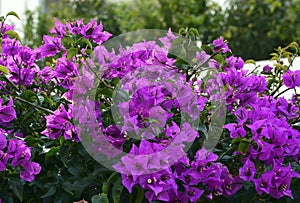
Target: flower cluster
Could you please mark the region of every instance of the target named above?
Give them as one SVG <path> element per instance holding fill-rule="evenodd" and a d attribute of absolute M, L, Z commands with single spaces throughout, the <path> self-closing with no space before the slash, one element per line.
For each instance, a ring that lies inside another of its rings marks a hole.
<path fill-rule="evenodd" d="M 207 81 L 208 87 L 204 89 L 200 88 L 202 81 L 196 82 L 199 86 L 195 87 L 196 101 L 191 105 L 179 100 L 168 100 L 168 98 L 177 98 L 176 90 L 165 84 L 161 86 L 151 86 L 149 82 L 152 72 L 156 73 L 155 77 L 159 79 L 160 73 L 159 69 L 148 73 L 146 69 L 153 69 L 153 65 L 167 64 L 169 73 L 172 73 L 173 61 L 167 58 L 166 52 L 156 46 L 154 42 L 135 43 L 129 50 L 120 50 L 120 56 L 116 56 L 113 52 L 108 52 L 102 45 L 96 48 L 96 57 L 103 71 L 103 77 L 111 80 L 117 77 L 121 79 L 121 83 L 127 91 L 134 93 L 129 101 L 119 103 L 119 110 L 122 115 L 124 125 L 120 127 L 110 126 L 116 132 L 115 136 L 108 134 L 111 143 L 121 149 L 121 145 L 126 143 L 126 136 L 130 136 L 131 130 L 143 140 L 137 145 L 133 144 L 128 154 L 121 157 L 121 161 L 113 167 L 122 174 L 123 183 L 130 192 L 137 183 L 147 191 L 146 196 L 149 201 L 156 200 L 166 201 L 195 202 L 205 193 L 209 193 L 205 196 L 210 200 L 218 196 L 231 196 L 243 187 L 243 181 L 253 182 L 258 194 L 266 193 L 275 198 L 286 196 L 293 197 L 290 188 L 291 179 L 300 177 L 291 169 L 290 164 L 292 160 L 299 161 L 299 132 L 291 127 L 288 120 L 299 116 L 299 107 L 283 98 L 275 98 L 268 94 L 267 87 L 268 82 L 265 76 L 259 76 L 252 74 L 243 69 L 244 62 L 240 57 L 230 56 L 225 59 L 226 64 L 222 66 L 214 59 L 209 60 L 209 64 L 216 72 L 213 79 Z M 176 144 L 175 138 L 180 135 L 189 135 L 179 141 L 192 141 L 199 136 L 198 131 L 181 129 L 174 121 L 163 129 L 164 124 L 171 120 L 173 115 L 172 108 L 179 109 L 183 113 L 185 107 L 190 108 L 197 105 L 202 112 L 207 101 L 205 95 L 212 96 L 216 90 L 216 81 L 225 87 L 218 96 L 225 98 L 227 108 L 236 118 L 236 123 L 230 123 L 223 126 L 230 131 L 230 138 L 248 143 L 246 149 L 234 151 L 240 158 L 239 174 L 232 176 L 228 168 L 218 161 L 218 155 L 199 150 L 194 160 L 188 158 L 179 144 L 175 151 L 171 149 L 168 154 L 163 152 L 168 143 Z M 231 51 L 221 38 L 213 42 L 215 53 L 224 53 Z M 147 80 L 140 78 L 138 74 L 131 74 L 139 67 L 147 67 L 141 71 L 146 72 Z M 288 70 L 283 77 L 284 84 L 288 86 L 286 77 L 291 77 L 289 81 L 297 81 L 295 73 L 291 74 Z M 202 51 L 197 57 L 201 64 L 211 57 Z M 281 178 L 278 173 L 285 170 L 286 179 Z M 205 162 L 199 158 L 205 156 L 212 158 Z M 159 133 L 152 126 L 163 128 Z M 184 96 L 184 101 L 192 101 L 190 97 Z M 185 158 L 172 160 L 176 156 Z M 269 72 L 269 69 L 265 68 L 265 72 Z M 188 92 L 184 90 L 181 95 Z M 160 54 L 160 57 L 152 54 Z"/>
<path fill-rule="evenodd" d="M 72 106 L 67 112 L 63 105 L 62 105 L 51 115 L 45 116 L 46 120 L 47 129 L 46 129 L 42 132 L 41 133 L 45 135 L 51 139 L 55 139 L 64 136 L 65 140 L 72 139 L 76 141 L 79 141 L 79 137 L 75 131 L 75 127 L 74 126 L 71 122 L 72 114 Z"/>
<path fill-rule="evenodd" d="M 21 86 L 27 87 L 33 84 L 34 80 L 34 75 L 39 71 L 39 67 L 35 64 L 35 60 L 39 59 L 39 50 L 33 50 L 26 46 L 22 46 L 18 40 L 9 38 L 4 36 L 2 43 L 2 51 L 0 59 L 0 64 L 8 68 L 9 75 L 9 79 L 15 84 L 21 87 Z"/>
<path fill-rule="evenodd" d="M 2 52 L 0 56 L 0 65 L 7 68 L 7 73 L 1 72 L 0 89 L 3 94 L 0 99 L 0 171 L 4 171 L 11 167 L 19 169 L 21 179 L 31 182 L 41 170 L 40 164 L 32 161 L 31 149 L 26 143 L 27 139 L 17 135 L 22 130 L 13 122 L 20 116 L 25 121 L 28 117 L 15 107 L 16 100 L 41 111 L 35 119 L 42 128 L 38 133 L 43 134 L 52 141 L 61 137 L 73 144 L 81 141 L 84 145 L 89 144 L 89 153 L 99 159 L 104 156 L 110 160 L 114 157 L 111 167 L 121 174 L 123 186 L 132 194 L 134 186 L 142 188 L 148 201 L 181 202 L 196 202 L 200 199 L 214 200 L 220 196 L 229 197 L 251 185 L 259 195 L 267 195 L 277 199 L 287 196 L 293 198 L 291 187 L 293 178 L 300 178 L 292 164 L 300 161 L 300 133 L 294 124 L 299 121 L 300 112 L 299 95 L 295 94 L 290 101 L 276 93 L 280 86 L 273 91 L 270 78 L 290 89 L 300 87 L 300 71 L 292 71 L 287 68 L 279 70 L 269 66 L 264 67 L 261 75 L 250 73 L 244 69 L 244 62 L 242 58 L 234 56 L 222 37 L 213 41 L 211 50 L 198 50 L 193 57 L 192 64 L 180 64 L 182 60 L 172 56 L 169 52 L 177 38 L 169 29 L 167 36 L 159 39 L 163 46 L 154 41 L 145 41 L 119 48 L 118 52 L 108 50 L 103 44 L 112 34 L 103 31 L 102 24 L 94 20 L 86 24 L 81 20 L 62 23 L 55 18 L 55 27 L 49 31 L 52 35 L 44 36 L 44 45 L 33 50 L 5 34 L 9 30 L 13 30 L 12 26 L 2 25 Z M 214 153 L 202 146 L 205 138 L 214 127 L 211 120 L 215 113 L 213 108 L 217 106 L 222 107 L 220 100 L 223 100 L 229 117 L 225 126 L 217 126 L 226 129 L 220 135 L 224 142 L 217 145 Z M 203 67 L 209 67 L 207 76 L 201 79 L 200 75 Z M 44 68 L 36 65 L 45 60 Z M 51 152 L 53 155 L 60 146 Z M 29 123 L 30 128 L 35 124 Z M 53 105 L 55 99 L 57 105 Z M 180 44 L 180 40 L 175 43 Z"/>
<path fill-rule="evenodd" d="M 206 197 L 211 199 L 215 196 L 230 196 L 243 187 L 242 185 L 243 181 L 252 181 L 259 196 L 265 193 L 277 199 L 286 196 L 293 198 L 290 188 L 292 178 L 299 178 L 300 176 L 292 169 L 290 164 L 294 161 L 299 162 L 300 133 L 296 130 L 288 123 L 289 119 L 299 118 L 299 108 L 294 101 L 289 101 L 282 97 L 278 98 L 268 94 L 267 87 L 268 82 L 265 77 L 247 73 L 243 68 L 244 64 L 243 60 L 239 57 L 229 56 L 226 60 L 226 65 L 221 67 L 213 59 L 209 64 L 219 72 L 215 75 L 222 83 L 226 87 L 225 96 L 227 109 L 237 118 L 237 122 L 227 124 L 223 127 L 229 130 L 231 138 L 247 144 L 246 148 L 237 150 L 233 153 L 240 155 L 242 164 L 239 169 L 239 173 L 236 177 L 232 177 L 227 168 L 220 163 L 212 164 L 197 175 L 192 166 L 190 169 L 188 163 L 182 174 L 191 173 L 193 177 L 198 177 L 194 180 L 195 185 L 200 184 L 211 192 Z M 193 202 L 200 198 L 204 191 L 193 185 L 184 185 L 184 189 L 180 192 L 176 191 L 179 187 L 176 180 L 185 181 L 180 172 L 176 170 L 176 166 L 181 163 L 180 161 L 171 168 L 167 168 L 162 171 L 149 174 L 143 174 L 143 171 L 155 166 L 154 159 L 143 156 L 136 156 L 146 152 L 151 153 L 160 150 L 160 146 L 142 142 L 139 147 L 134 146 L 131 151 L 136 157 L 127 156 L 123 157 L 121 164 L 117 165 L 116 169 L 125 174 L 133 174 L 131 175 L 123 175 L 123 183 L 130 190 L 135 184 L 140 184 L 142 188 L 147 190 L 146 196 L 149 201 L 155 200 L 170 201 L 178 201 L 182 202 L 189 201 Z M 299 71 L 286 71 L 282 78 L 285 85 L 289 88 L 293 88 L 299 86 L 297 77 Z M 226 45 L 221 43 L 220 39 L 213 44 L 217 47 L 214 52 L 220 51 L 225 52 L 229 51 Z M 207 173 L 206 178 L 213 174 L 211 183 L 202 177 Z M 166 182 L 161 180 L 161 175 L 165 176 L 166 172 L 169 177 Z M 211 91 L 216 90 L 213 88 L 206 88 L 206 94 L 212 95 Z M 215 174 L 219 169 L 219 176 L 214 179 Z M 151 101 L 149 99 L 151 94 L 147 94 L 148 99 L 143 101 Z M 215 154 L 215 158 L 209 162 L 218 160 Z M 188 159 L 184 162 L 189 163 L 192 161 Z M 197 165 L 194 161 L 191 166 Z M 162 121 L 165 119 L 161 118 L 158 120 Z M 167 191 L 162 192 L 161 188 Z M 135 109 L 139 105 L 135 104 Z M 180 128 L 175 128 L 179 132 Z M 143 98 L 142 95 L 137 98 Z M 197 196 L 188 196 L 192 194 Z M 159 168 L 163 168 L 161 164 Z M 143 110 L 148 108 L 144 107 Z"/>
<path fill-rule="evenodd" d="M 38 163 L 30 161 L 31 157 L 31 148 L 27 147 L 25 142 L 17 137 L 13 139 L 6 139 L 9 134 L 8 132 L 13 132 L 13 130 L 6 131 L 0 127 L 0 172 L 6 169 L 8 162 L 13 167 L 20 167 L 21 169 L 20 174 L 20 178 L 27 181 L 32 182 L 34 179 L 35 175 L 39 174 L 41 169 L 40 165 Z M 8 105 L 3 105 L 3 101 L 1 98 L 0 111 L 0 126 L 7 128 L 11 127 L 13 121 L 16 117 L 16 112 L 13 106 L 13 101 L 11 97 L 7 104 Z"/>
<path fill-rule="evenodd" d="M 8 162 L 13 167 L 20 167 L 21 169 L 20 174 L 20 178 L 26 181 L 31 182 L 34 180 L 35 176 L 36 175 L 40 173 L 41 169 L 40 165 L 38 163 L 30 161 L 31 157 L 31 149 L 25 145 L 27 144 L 22 140 L 17 138 L 11 139 L 8 140 L 7 137 L 8 133 L 4 130 L 0 128 L 0 171 L 4 171 L 6 169 Z"/>
<path fill-rule="evenodd" d="M 23 138 L 16 136 L 18 133 L 10 139 L 9 135 L 14 132 L 13 127 L 13 121 L 18 117 L 14 106 L 14 102 L 12 97 L 7 98 L 5 95 L 10 95 L 14 90 L 18 91 L 22 91 L 26 88 L 34 84 L 35 80 L 35 76 L 40 69 L 35 62 L 40 58 L 38 49 L 34 50 L 31 49 L 27 46 L 23 46 L 16 38 L 12 38 L 5 32 L 13 30 L 13 26 L 2 24 L 2 51 L 0 55 L 0 65 L 7 68 L 7 77 L 2 71 L 1 74 L 2 78 L 1 83 L 1 89 L 3 92 L 3 96 L 0 100 L 0 127 L 1 125 L 0 134 L 1 143 L 0 150 L 0 171 L 6 170 L 7 166 L 14 167 L 15 169 L 20 168 L 20 178 L 27 181 L 32 182 L 37 174 L 41 172 L 41 167 L 38 163 L 30 161 L 31 157 L 31 148 L 26 145 Z M 20 129 L 15 130 L 19 131 Z"/>
<path fill-rule="evenodd" d="M 73 79 L 79 76 L 79 68 L 78 66 L 82 57 L 85 57 L 85 49 L 83 48 L 79 50 L 77 56 L 81 56 L 79 60 L 75 55 L 70 58 L 68 54 L 71 51 L 66 48 L 67 44 L 63 44 L 62 41 L 68 39 L 71 35 L 79 37 L 79 41 L 83 38 L 87 40 L 91 40 L 95 43 L 100 44 L 107 40 L 112 35 L 106 31 L 102 31 L 102 24 L 97 25 L 97 22 L 94 20 L 86 24 L 83 23 L 83 19 L 76 21 L 63 24 L 55 18 L 55 27 L 49 31 L 55 36 L 44 36 L 44 44 L 39 48 L 41 52 L 41 58 L 57 56 L 57 57 L 54 69 L 48 66 L 44 67 L 39 73 L 40 79 L 46 83 L 54 79 L 58 86 L 60 86 L 67 90 L 64 95 L 65 99 L 72 100 L 72 95 L 74 90 L 77 91 Z M 69 105 L 67 111 L 62 104 L 54 113 L 53 115 L 46 116 L 47 125 L 47 129 L 41 133 L 52 139 L 55 139 L 63 135 L 67 139 L 72 139 L 76 141 L 81 141 L 75 130 L 74 126 L 71 121 L 73 117 L 72 109 L 72 105 Z"/>
<path fill-rule="evenodd" d="M 252 181 L 255 185 L 258 194 L 266 193 L 275 198 L 280 198 L 285 195 L 293 197 L 290 188 L 291 179 L 294 177 L 300 178 L 290 167 L 292 161 L 299 161 L 300 141 L 300 133 L 296 130 L 288 123 L 289 119 L 295 118 L 299 117 L 299 106 L 297 106 L 291 101 L 289 101 L 282 97 L 278 98 L 268 94 L 266 86 L 268 82 L 264 76 L 257 76 L 253 74 L 247 75 L 247 71 L 242 70 L 243 64 L 235 65 L 228 59 L 228 64 L 220 74 L 222 80 L 228 90 L 226 95 L 227 107 L 237 118 L 237 122 L 227 124 L 223 127 L 229 131 L 231 139 L 239 139 L 243 142 L 249 142 L 246 151 L 236 151 L 243 155 L 242 163 L 244 163 L 239 172 L 240 177 L 245 181 Z M 299 71 L 293 72 L 288 70 L 283 76 L 284 83 L 287 87 L 292 88 L 299 86 L 296 79 Z M 277 176 L 280 171 L 286 171 L 283 176 Z M 261 171 L 257 171 L 258 166 L 262 167 Z M 263 72 L 270 72 L 266 70 L 270 68 L 266 67 Z M 272 167 L 270 170 L 263 169 Z"/>
<path fill-rule="evenodd" d="M 197 202 L 205 191 L 205 188 L 210 193 L 206 195 L 207 199 L 212 200 L 213 196 L 230 196 L 242 188 L 241 179 L 232 177 L 227 168 L 227 167 L 222 164 L 215 162 L 218 159 L 217 155 L 204 149 L 200 149 L 196 154 L 192 161 L 188 157 L 184 157 L 171 167 L 154 173 L 141 175 L 122 175 L 123 181 L 123 185 L 130 191 L 132 191 L 132 187 L 138 184 L 146 191 L 145 196 L 151 202 L 154 200 L 158 200 L 168 202 Z M 139 150 L 146 150 L 146 145 L 149 152 L 149 144 L 143 142 L 141 145 Z M 140 165 L 145 167 L 145 161 L 144 165 Z"/>

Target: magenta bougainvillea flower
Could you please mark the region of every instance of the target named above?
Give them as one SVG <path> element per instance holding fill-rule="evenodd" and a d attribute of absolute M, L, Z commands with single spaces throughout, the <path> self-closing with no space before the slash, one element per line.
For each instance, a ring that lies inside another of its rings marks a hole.
<path fill-rule="evenodd" d="M 10 126 L 12 121 L 16 118 L 16 112 L 13 106 L 14 104 L 12 98 L 10 98 L 9 103 L 8 101 L 7 105 L 3 105 L 3 101 L 4 100 L 0 99 L 0 126 L 2 126 L 6 127 Z"/>
<path fill-rule="evenodd" d="M 102 22 L 101 21 L 99 25 L 97 25 L 97 20 L 93 20 L 91 21 L 82 27 L 81 32 L 84 38 L 88 39 L 92 38 L 92 40 L 96 43 L 100 44 L 109 39 L 112 35 L 109 33 L 103 30 Z"/>
<path fill-rule="evenodd" d="M 56 18 L 54 16 L 55 26 L 55 27 L 51 29 L 50 30 L 49 32 L 55 35 L 59 38 L 61 38 L 65 37 L 66 33 L 66 25 L 62 23 Z"/>
<path fill-rule="evenodd" d="M 62 104 L 54 113 L 53 115 L 46 116 L 47 128 L 42 132 L 41 133 L 52 139 L 55 139 L 64 136 L 65 139 L 72 139 L 78 141 L 80 140 L 77 134 L 74 126 L 71 122 L 72 115 L 72 108 L 69 107 L 68 112 L 66 109 Z"/>
<path fill-rule="evenodd" d="M 268 65 L 265 65 L 263 68 L 263 73 L 270 73 L 273 69 L 274 68 Z"/>
<path fill-rule="evenodd" d="M 253 179 L 256 174 L 256 169 L 254 164 L 251 160 L 247 159 L 244 164 L 242 168 L 239 169 L 239 174 L 240 178 L 244 180 L 245 181 L 249 181 L 253 180 Z"/>
<path fill-rule="evenodd" d="M 41 170 L 41 166 L 38 163 L 34 162 L 27 162 L 23 164 L 22 165 L 22 169 L 20 173 L 20 177 L 24 180 L 29 181 L 27 182 L 32 182 L 34 180 L 35 176 L 35 175 L 39 174 Z"/>
<path fill-rule="evenodd" d="M 60 38 L 56 38 L 51 36 L 46 36 L 46 34 L 43 38 L 43 40 L 45 44 L 41 46 L 41 53 L 42 57 L 44 57 L 49 56 L 47 57 L 53 56 L 60 52 L 60 51 L 64 50 L 64 48 L 61 43 L 61 39 Z"/>
<path fill-rule="evenodd" d="M 215 46 L 214 49 L 215 52 L 222 51 L 220 52 L 225 53 L 232 50 L 229 49 L 229 48 L 228 44 L 224 42 L 222 35 L 221 37 L 215 40 L 214 40 L 212 44 Z"/>
<path fill-rule="evenodd" d="M 4 130 L 0 128 L 0 172 L 5 170 L 6 169 L 8 164 L 9 164 L 14 167 L 21 167 L 20 178 L 26 181 L 31 182 L 34 180 L 36 175 L 40 173 L 41 169 L 41 167 L 38 163 L 30 161 L 32 155 L 31 154 L 31 150 L 26 144 L 23 140 L 20 140 L 16 138 L 8 140 L 5 136 L 10 134 Z"/>
<path fill-rule="evenodd" d="M 286 87 L 291 88 L 299 87 L 300 85 L 300 70 L 295 71 L 287 70 L 285 74 L 283 76 L 283 81 Z"/>

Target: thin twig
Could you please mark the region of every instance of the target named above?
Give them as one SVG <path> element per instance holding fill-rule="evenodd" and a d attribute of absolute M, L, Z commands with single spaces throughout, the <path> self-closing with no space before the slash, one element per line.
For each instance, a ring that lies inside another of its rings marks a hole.
<path fill-rule="evenodd" d="M 18 73 L 19 87 L 19 91 L 21 91 L 21 70 L 22 68 L 20 64 L 18 63 L 17 62 L 13 54 L 12 58 L 16 65 L 17 65 L 18 69 Z"/>
<path fill-rule="evenodd" d="M 271 96 L 274 96 L 279 89 L 280 89 L 282 85 L 282 81 L 281 81 L 278 86 L 271 94 Z"/>
<path fill-rule="evenodd" d="M 275 99 L 279 97 L 279 96 L 283 94 L 289 90 L 291 89 L 289 88 L 285 89 L 285 90 L 281 92 L 273 98 L 275 98 Z"/>
<path fill-rule="evenodd" d="M 51 114 L 55 113 L 53 111 L 43 107 L 39 106 L 27 101 L 28 100 L 23 99 L 19 97 L 16 97 L 15 99 L 27 104 L 37 109 L 42 110 L 50 114 Z"/>
<path fill-rule="evenodd" d="M 17 92 L 17 94 L 19 90 L 17 86 L 5 76 L 3 76 L 3 79 L 11 85 Z"/>

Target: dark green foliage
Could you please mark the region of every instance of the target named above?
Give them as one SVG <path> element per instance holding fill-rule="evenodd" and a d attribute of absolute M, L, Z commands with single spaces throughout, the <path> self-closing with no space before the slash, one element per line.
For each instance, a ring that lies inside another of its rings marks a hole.
<path fill-rule="evenodd" d="M 292 41 L 296 41 L 299 42 L 300 36 L 300 30 L 298 29 L 300 25 L 300 19 L 297 17 L 300 10 L 300 0 L 262 0 L 258 1 L 254 0 L 229 0 L 229 6 L 226 11 L 226 17 L 225 22 L 226 30 L 223 34 L 228 40 L 231 46 L 232 51 L 237 55 L 241 56 L 246 59 L 252 58 L 257 60 L 262 59 L 268 59 L 271 52 L 273 51 L 274 47 L 282 46 Z"/>

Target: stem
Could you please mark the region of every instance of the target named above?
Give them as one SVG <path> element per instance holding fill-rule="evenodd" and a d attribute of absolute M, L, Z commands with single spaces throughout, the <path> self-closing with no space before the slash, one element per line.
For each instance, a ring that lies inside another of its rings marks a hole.
<path fill-rule="evenodd" d="M 279 97 L 279 96 L 283 94 L 289 90 L 291 89 L 289 88 L 286 89 L 278 94 L 278 95 L 274 97 L 275 99 Z"/>
<path fill-rule="evenodd" d="M 3 79 L 11 85 L 17 92 L 17 94 L 19 90 L 18 87 L 5 76 L 3 76 Z"/>
<path fill-rule="evenodd" d="M 7 92 L 10 92 L 10 90 L 5 87 L 7 86 L 1 85 L 0 88 L 1 86 L 1 90 L 3 90 Z"/>
<path fill-rule="evenodd" d="M 297 55 L 293 55 L 291 62 L 289 63 L 288 70 L 290 69 Z"/>
<path fill-rule="evenodd" d="M 12 56 L 13 60 L 17 66 L 18 68 L 18 73 L 19 87 L 19 91 L 21 91 L 21 70 L 22 66 L 21 68 L 20 63 L 19 65 L 15 59 L 14 55 Z"/>
<path fill-rule="evenodd" d="M 0 31 L 1 38 L 2 36 L 2 34 L 4 23 L 5 22 L 7 17 L 6 17 L 2 20 L 1 24 L 2 22 L 1 26 Z"/>
<path fill-rule="evenodd" d="M 191 75 L 188 75 L 188 70 L 186 73 L 187 75 L 186 77 L 186 81 L 187 83 L 190 79 L 196 72 L 198 68 L 203 66 L 207 63 L 212 59 L 213 59 L 214 56 L 221 52 L 221 50 L 219 51 L 214 53 L 205 61 L 201 64 L 197 66 L 194 68 L 192 69 L 194 69 Z M 206 70 L 205 68 L 204 70 Z"/>
<path fill-rule="evenodd" d="M 20 101 L 33 107 L 37 109 L 42 110 L 50 114 L 51 114 L 55 113 L 53 111 L 40 106 L 39 106 L 27 101 L 28 100 L 23 99 L 19 97 L 16 97 L 15 99 Z"/>
<path fill-rule="evenodd" d="M 256 71 L 260 66 L 259 65 L 255 67 L 251 72 L 246 75 L 247 76 L 248 76 L 253 73 L 255 72 L 253 71 Z"/>
<path fill-rule="evenodd" d="M 218 160 L 222 160 L 223 157 L 233 150 L 233 149 L 231 146 L 229 149 L 225 151 L 222 155 L 219 156 Z"/>
<path fill-rule="evenodd" d="M 99 81 L 103 82 L 104 85 L 112 89 L 113 89 L 115 88 L 110 85 L 97 74 L 96 71 L 92 68 L 84 55 L 84 54 L 79 48 L 80 53 L 83 57 L 84 60 L 89 68 L 94 74 Z"/>
<path fill-rule="evenodd" d="M 271 96 L 274 96 L 279 89 L 280 89 L 282 85 L 282 81 L 281 81 L 278 86 L 271 94 Z"/>

